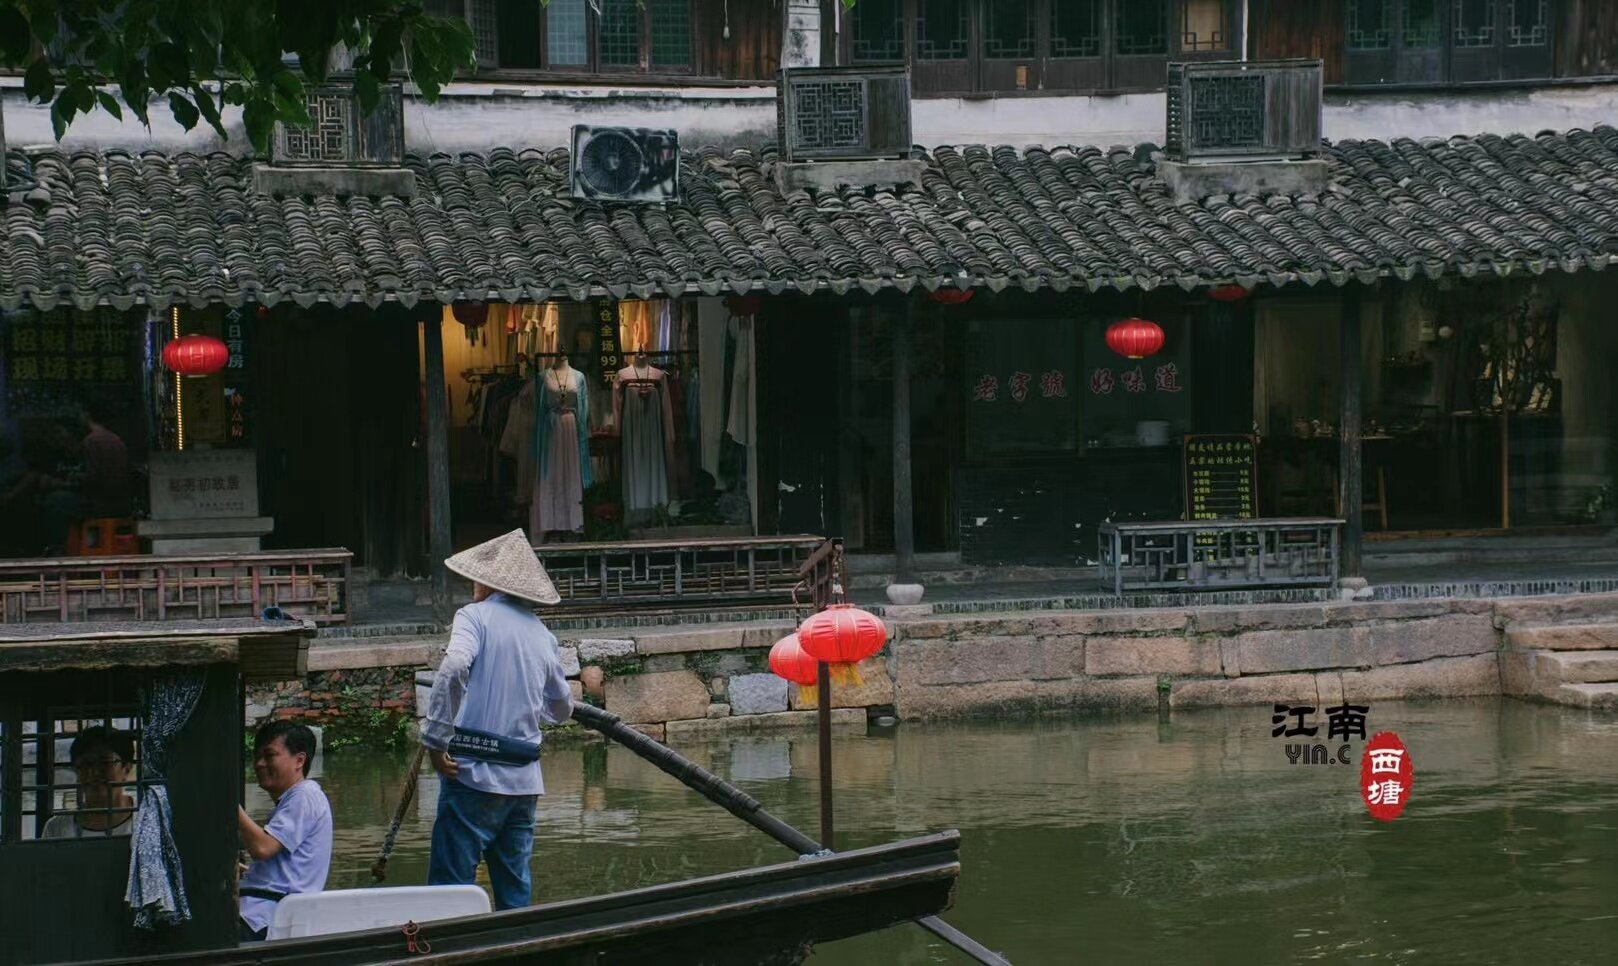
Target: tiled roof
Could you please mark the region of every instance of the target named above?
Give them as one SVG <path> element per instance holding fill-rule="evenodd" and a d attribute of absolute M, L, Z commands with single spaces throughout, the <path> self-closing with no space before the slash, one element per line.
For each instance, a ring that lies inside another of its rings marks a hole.
<path fill-rule="evenodd" d="M 414 198 L 271 198 L 253 192 L 252 161 L 224 154 L 44 153 L 30 158 L 38 189 L 0 211 L 0 306 L 109 303 L 314 302 L 583 298 L 593 291 L 646 297 L 659 293 L 934 288 L 946 284 L 1037 289 L 1348 281 L 1354 278 L 1602 268 L 1618 249 L 1618 130 L 1606 126 L 1570 133 L 1329 144 L 1330 188 L 1318 196 L 1215 196 L 1178 207 L 1155 172 L 1151 149 L 965 147 L 933 149 L 920 187 L 780 194 L 770 172 L 774 151 L 692 151 L 683 159 L 681 204 L 605 207 L 568 197 L 565 151 L 511 151 L 409 158 L 420 189 Z"/>

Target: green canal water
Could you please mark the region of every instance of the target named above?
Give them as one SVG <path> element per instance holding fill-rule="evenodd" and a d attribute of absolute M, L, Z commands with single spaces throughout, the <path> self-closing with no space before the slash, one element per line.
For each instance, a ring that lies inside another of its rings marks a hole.
<path fill-rule="evenodd" d="M 1290 764 L 1265 707 L 1156 716 L 902 725 L 835 740 L 839 845 L 844 849 L 951 827 L 963 833 L 963 875 L 948 920 L 1018 963 L 1511 963 L 1570 966 L 1618 962 L 1618 719 L 1490 698 L 1442 703 L 1370 703 L 1367 731 L 1395 730 L 1410 749 L 1415 768 L 1414 792 L 1404 816 L 1388 824 L 1370 819 L 1357 793 L 1359 739 L 1353 766 Z M 540 901 L 577 897 L 786 860 L 790 854 L 620 748 L 548 746 L 543 763 L 549 792 L 538 808 L 534 874 Z M 779 816 L 813 833 L 817 826 L 814 735 L 793 733 L 681 744 L 678 750 L 744 788 Z M 407 759 L 335 751 L 320 763 L 338 827 L 331 888 L 362 886 L 384 835 Z M 914 925 L 820 947 L 815 963 L 963 963 L 968 961 Z M 390 885 L 423 882 L 436 780 L 424 774 L 390 866 Z M 248 806 L 261 816 L 268 802 L 252 787 Z"/>

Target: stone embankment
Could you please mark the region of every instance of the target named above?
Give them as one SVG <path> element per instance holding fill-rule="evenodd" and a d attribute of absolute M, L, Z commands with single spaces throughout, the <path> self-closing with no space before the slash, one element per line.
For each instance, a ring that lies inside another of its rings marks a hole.
<path fill-rule="evenodd" d="M 882 654 L 860 665 L 860 685 L 834 688 L 835 725 L 862 728 L 869 713 L 917 719 L 975 714 L 1154 710 L 1278 702 L 1311 704 L 1501 694 L 1584 707 L 1618 709 L 1618 594 L 1478 600 L 1455 599 L 913 616 L 890 619 L 891 641 Z M 653 735 L 672 739 L 744 730 L 810 726 L 814 711 L 803 706 L 796 688 L 768 673 L 767 650 L 793 627 L 789 622 L 761 621 L 744 624 L 626 628 L 616 636 L 559 634 L 575 695 L 596 702 Z M 402 638 L 322 643 L 310 650 L 311 678 L 250 694 L 251 717 L 338 714 L 335 696 L 374 686 L 376 706 L 398 708 L 421 701 L 442 639 L 420 634 Z"/>

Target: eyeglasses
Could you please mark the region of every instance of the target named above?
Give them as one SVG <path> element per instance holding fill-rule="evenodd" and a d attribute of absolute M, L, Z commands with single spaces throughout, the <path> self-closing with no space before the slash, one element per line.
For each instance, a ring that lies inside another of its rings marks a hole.
<path fill-rule="evenodd" d="M 75 771 L 81 773 L 104 773 L 127 766 L 121 758 L 115 757 L 102 758 L 86 759 L 74 762 L 72 766 Z"/>

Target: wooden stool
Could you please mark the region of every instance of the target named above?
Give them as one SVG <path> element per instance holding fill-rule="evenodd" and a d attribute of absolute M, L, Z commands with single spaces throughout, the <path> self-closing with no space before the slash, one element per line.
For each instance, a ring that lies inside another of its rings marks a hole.
<path fill-rule="evenodd" d="M 139 555 L 139 538 L 136 534 L 133 520 L 121 518 L 101 518 L 85 521 L 70 530 L 67 549 L 68 556 Z"/>
<path fill-rule="evenodd" d="M 1362 487 L 1362 511 L 1377 511 L 1381 530 L 1386 531 L 1388 526 L 1385 467 L 1377 466 L 1374 473 L 1376 494 L 1374 501 L 1367 501 L 1364 496 Z M 1337 513 L 1340 517 L 1343 512 L 1341 496 L 1341 477 L 1334 472 L 1333 489 Z M 1370 481 L 1362 479 L 1362 483 Z"/>

